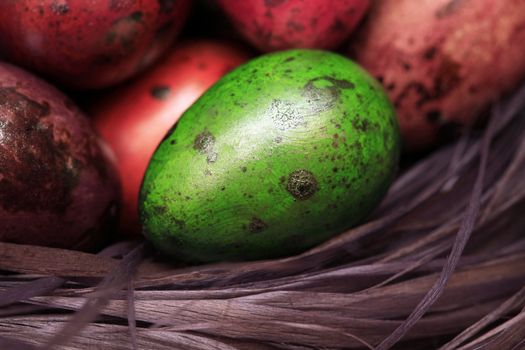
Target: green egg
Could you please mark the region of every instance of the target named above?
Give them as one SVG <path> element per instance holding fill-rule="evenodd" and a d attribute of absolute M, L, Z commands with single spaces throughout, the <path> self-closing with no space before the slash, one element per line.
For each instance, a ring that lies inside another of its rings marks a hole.
<path fill-rule="evenodd" d="M 394 110 L 381 87 L 368 73 L 351 61 L 335 53 L 313 50 L 289 50 L 265 55 L 255 59 L 226 75 L 189 108 L 156 150 L 146 173 L 140 196 L 140 211 L 144 234 L 162 252 L 178 260 L 194 262 L 265 259 L 292 255 L 306 250 L 361 222 L 375 208 L 387 191 L 397 169 L 400 149 L 400 138 Z"/>

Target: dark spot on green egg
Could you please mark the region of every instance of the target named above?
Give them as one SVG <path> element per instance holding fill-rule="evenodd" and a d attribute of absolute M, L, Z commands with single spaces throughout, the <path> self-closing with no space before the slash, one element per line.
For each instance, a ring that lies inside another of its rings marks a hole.
<path fill-rule="evenodd" d="M 332 83 L 339 88 L 344 89 L 353 89 L 355 88 L 355 84 L 347 80 L 342 79 L 338 79 L 331 77 L 327 77 L 329 76 L 322 78 L 324 79 L 331 82 Z"/>
<path fill-rule="evenodd" d="M 283 61 L 285 62 L 283 63 L 287 63 L 292 61 L 295 60 L 295 57 L 289 57 Z"/>
<path fill-rule="evenodd" d="M 153 208 L 154 212 L 158 215 L 162 215 L 166 213 L 167 212 L 167 208 L 164 206 L 154 206 Z"/>
<path fill-rule="evenodd" d="M 241 170 L 244 174 L 247 170 L 247 167 L 246 166 L 242 166 L 244 167 L 241 167 Z"/>
<path fill-rule="evenodd" d="M 245 102 L 243 102 L 239 100 L 237 100 L 233 102 L 234 104 L 235 105 L 241 108 L 242 109 L 246 108 L 249 105 Z"/>
<path fill-rule="evenodd" d="M 363 132 L 367 132 L 369 130 L 370 124 L 368 120 L 359 116 L 356 116 L 356 118 L 352 120 L 352 124 L 355 130 Z"/>
<path fill-rule="evenodd" d="M 150 91 L 151 96 L 156 99 L 160 100 L 164 100 L 168 98 L 171 93 L 171 90 L 169 86 L 163 85 L 157 85 L 153 87 L 152 87 Z"/>
<path fill-rule="evenodd" d="M 255 216 L 253 216 L 250 221 L 248 225 L 248 230 L 252 233 L 259 233 L 264 231 L 268 228 L 268 224 L 259 218 Z"/>
<path fill-rule="evenodd" d="M 312 197 L 318 190 L 318 184 L 316 179 L 314 175 L 309 171 L 304 169 L 300 169 L 293 172 L 288 176 L 287 190 L 295 199 L 300 200 L 306 200 Z"/>
<path fill-rule="evenodd" d="M 197 135 L 195 139 L 193 148 L 199 152 L 199 153 L 207 155 L 207 162 L 212 163 L 216 161 L 218 156 L 214 149 L 215 142 L 215 138 L 210 132 L 205 130 L 201 133 Z"/>
<path fill-rule="evenodd" d="M 343 79 L 338 79 L 328 76 L 324 76 L 309 80 L 304 86 L 302 96 L 307 99 L 308 109 L 304 114 L 315 114 L 329 110 L 335 107 L 336 102 L 340 97 L 341 89 L 354 89 L 355 85 L 351 82 Z"/>

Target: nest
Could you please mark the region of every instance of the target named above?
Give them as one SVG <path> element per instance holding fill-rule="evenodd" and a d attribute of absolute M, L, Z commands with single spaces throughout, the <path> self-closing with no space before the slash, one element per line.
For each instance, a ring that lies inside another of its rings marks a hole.
<path fill-rule="evenodd" d="M 380 207 L 367 223 L 346 232 L 323 245 L 297 256 L 278 260 L 216 264 L 193 267 L 170 265 L 158 259 L 144 242 L 118 242 L 97 254 L 0 242 L 0 323 L 0 349 L 60 348 L 65 349 L 313 349 L 520 349 L 525 347 L 525 198 L 525 86 L 509 100 L 494 106 L 488 127 L 482 132 L 469 130 L 455 143 L 445 147 L 410 166 L 399 177 Z"/>

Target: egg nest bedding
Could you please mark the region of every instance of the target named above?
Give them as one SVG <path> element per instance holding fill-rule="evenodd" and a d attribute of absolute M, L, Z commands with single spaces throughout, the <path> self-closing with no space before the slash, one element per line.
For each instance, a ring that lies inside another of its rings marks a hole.
<path fill-rule="evenodd" d="M 400 174 L 383 203 L 366 223 L 298 256 L 275 260 L 212 264 L 190 267 L 164 263 L 145 242 L 117 242 L 97 254 L 0 242 L 0 349 L 261 349 L 442 349 L 525 349 L 525 187 L 525 86 L 507 100 L 493 107 L 486 131 L 469 130 L 454 143 L 444 147 L 409 166 Z"/>

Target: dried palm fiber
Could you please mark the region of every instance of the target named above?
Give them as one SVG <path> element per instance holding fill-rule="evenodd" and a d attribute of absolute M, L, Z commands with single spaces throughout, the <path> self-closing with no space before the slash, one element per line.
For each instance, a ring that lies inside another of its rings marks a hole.
<path fill-rule="evenodd" d="M 216 264 L 193 267 L 174 266 L 162 261 L 143 243 L 121 242 L 96 255 L 68 250 L 0 243 L 0 300 L 0 349 L 342 349 L 525 349 L 525 152 L 525 86 L 509 100 L 494 107 L 489 127 L 481 135 L 472 130 L 456 142 L 419 161 L 400 175 L 381 206 L 369 221 L 302 255 L 279 260 Z"/>

